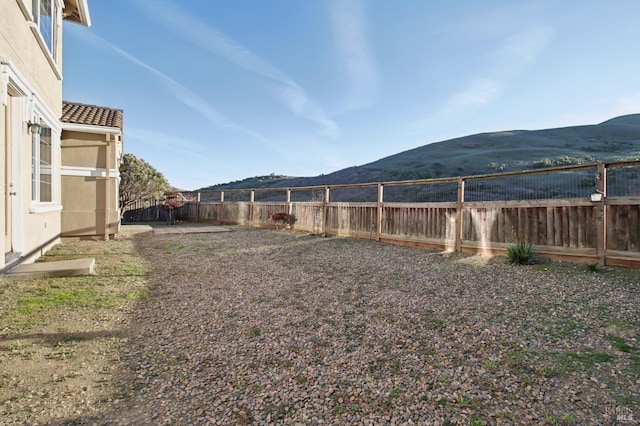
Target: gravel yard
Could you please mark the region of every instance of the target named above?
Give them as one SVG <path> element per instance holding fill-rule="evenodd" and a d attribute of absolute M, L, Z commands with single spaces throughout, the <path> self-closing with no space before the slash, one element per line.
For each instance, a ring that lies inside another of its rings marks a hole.
<path fill-rule="evenodd" d="M 498 258 L 492 260 L 382 244 L 373 241 L 310 235 L 303 233 L 234 227 L 232 232 L 209 234 L 169 234 L 140 236 L 136 248 L 149 265 L 149 296 L 127 307 L 127 315 L 118 320 L 125 336 L 116 348 L 118 363 L 109 383 L 111 394 L 84 415 L 67 416 L 62 424 L 136 425 L 239 424 L 426 424 L 430 425 L 549 424 L 638 424 L 640 412 L 640 271 L 607 268 L 596 274 L 585 266 L 554 262 L 531 266 L 513 266 Z"/>

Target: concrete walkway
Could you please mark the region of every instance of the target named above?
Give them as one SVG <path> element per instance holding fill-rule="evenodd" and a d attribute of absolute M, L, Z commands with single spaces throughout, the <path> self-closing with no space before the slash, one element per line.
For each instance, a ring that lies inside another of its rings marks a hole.
<path fill-rule="evenodd" d="M 88 275 L 94 274 L 96 260 L 93 258 L 86 258 L 82 259 L 78 259 L 48 262 L 41 262 L 25 264 L 20 264 L 5 272 L 2 276 L 11 279 L 22 279 L 46 277 L 54 277 Z M 177 225 L 155 224 L 151 225 L 145 224 L 128 224 L 121 226 L 120 234 L 124 236 L 131 236 L 145 234 L 180 234 L 232 232 L 226 227 L 203 225 Z"/>
<path fill-rule="evenodd" d="M 172 225 L 168 225 L 163 222 L 156 222 L 149 224 L 129 224 L 121 225 L 120 233 L 125 236 L 129 236 L 138 234 L 151 233 L 155 235 L 168 234 L 182 234 L 205 233 L 231 232 L 231 229 L 222 226 L 204 225 L 189 223 Z"/>
<path fill-rule="evenodd" d="M 174 226 L 158 227 L 153 227 L 153 234 L 181 234 L 204 233 L 212 233 L 227 232 L 231 232 L 231 230 L 227 228 L 218 226 L 188 226 L 172 225 Z"/>
<path fill-rule="evenodd" d="M 77 259 L 61 261 L 32 263 L 28 264 L 19 264 L 2 275 L 9 279 L 24 279 L 29 278 L 54 277 L 88 275 L 93 274 L 95 267 L 95 258 L 86 258 L 82 259 Z"/>

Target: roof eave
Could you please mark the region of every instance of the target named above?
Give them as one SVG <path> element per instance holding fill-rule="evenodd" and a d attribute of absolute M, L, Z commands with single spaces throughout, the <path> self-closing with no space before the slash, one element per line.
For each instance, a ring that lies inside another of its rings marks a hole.
<path fill-rule="evenodd" d="M 122 129 L 118 127 L 103 126 L 95 125 L 72 123 L 62 122 L 62 131 L 71 131 L 87 133 L 102 134 L 107 134 L 122 135 Z"/>
<path fill-rule="evenodd" d="M 65 13 L 66 15 L 64 19 L 68 21 L 77 23 L 88 27 L 91 26 L 91 19 L 87 0 L 66 0 L 65 5 Z"/>

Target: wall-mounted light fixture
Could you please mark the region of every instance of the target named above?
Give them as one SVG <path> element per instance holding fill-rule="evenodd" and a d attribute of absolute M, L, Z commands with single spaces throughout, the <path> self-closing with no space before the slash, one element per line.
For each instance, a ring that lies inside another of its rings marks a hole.
<path fill-rule="evenodd" d="M 602 200 L 603 196 L 603 194 L 599 192 L 595 192 L 595 193 L 590 194 L 590 201 L 593 202 L 599 202 Z"/>
<path fill-rule="evenodd" d="M 26 123 L 31 134 L 40 134 L 42 130 L 42 126 L 38 123 L 35 123 L 30 121 Z"/>

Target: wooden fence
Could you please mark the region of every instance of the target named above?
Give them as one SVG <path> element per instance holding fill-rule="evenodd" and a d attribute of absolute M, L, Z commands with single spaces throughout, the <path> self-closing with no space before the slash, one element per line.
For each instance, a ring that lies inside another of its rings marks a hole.
<path fill-rule="evenodd" d="M 369 238 L 379 241 L 412 246 L 491 255 L 504 253 L 509 246 L 518 241 L 532 242 L 540 256 L 581 262 L 640 267 L 640 161 L 590 164 L 478 176 L 410 181 L 298 188 L 210 191 L 190 194 L 197 200 L 180 208 L 177 218 L 190 221 L 255 226 L 274 226 L 267 218 L 274 212 L 287 212 L 293 216 L 292 228 L 313 233 Z M 608 184 L 608 175 L 613 178 Z"/>

